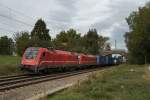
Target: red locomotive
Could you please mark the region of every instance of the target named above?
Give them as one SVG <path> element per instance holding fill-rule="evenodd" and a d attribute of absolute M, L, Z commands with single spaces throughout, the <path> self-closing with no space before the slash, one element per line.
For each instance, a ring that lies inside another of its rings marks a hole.
<path fill-rule="evenodd" d="M 21 68 L 23 69 L 27 69 L 31 70 L 35 72 L 39 72 L 40 70 L 44 70 L 54 68 L 62 68 L 67 67 L 65 68 L 72 67 L 77 67 L 85 65 L 96 65 L 96 57 L 91 55 L 78 54 L 76 53 L 65 51 L 51 49 L 35 47 L 30 47 L 29 49 L 28 47 L 23 55 L 21 64 Z"/>
<path fill-rule="evenodd" d="M 96 57 L 92 55 L 88 55 L 83 54 L 79 55 L 79 60 L 78 60 L 80 65 L 88 65 L 86 66 L 90 65 L 88 66 L 92 65 L 96 65 L 97 61 L 96 63 Z"/>

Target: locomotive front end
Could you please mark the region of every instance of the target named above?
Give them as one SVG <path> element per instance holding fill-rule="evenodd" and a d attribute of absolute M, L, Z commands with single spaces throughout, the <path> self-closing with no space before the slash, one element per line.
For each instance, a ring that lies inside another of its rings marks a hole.
<path fill-rule="evenodd" d="M 21 69 L 30 70 L 36 72 L 37 72 L 37 69 L 39 62 L 38 60 L 39 48 L 35 47 L 29 47 L 31 48 L 27 48 L 23 55 L 21 63 Z"/>

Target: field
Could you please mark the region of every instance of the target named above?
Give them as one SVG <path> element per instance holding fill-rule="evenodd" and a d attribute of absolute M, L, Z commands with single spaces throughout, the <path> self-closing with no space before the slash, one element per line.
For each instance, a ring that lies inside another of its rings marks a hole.
<path fill-rule="evenodd" d="M 0 75 L 5 75 L 9 74 L 20 73 L 21 72 L 18 67 L 19 63 L 20 65 L 21 57 L 15 56 L 0 56 Z"/>
<path fill-rule="evenodd" d="M 99 72 L 90 76 L 88 80 L 74 86 L 70 88 L 66 89 L 61 92 L 55 94 L 51 96 L 46 97 L 40 100 L 150 100 L 150 66 L 146 65 L 121 65 L 119 66 L 113 67 L 109 69 L 104 70 L 106 71 Z"/>

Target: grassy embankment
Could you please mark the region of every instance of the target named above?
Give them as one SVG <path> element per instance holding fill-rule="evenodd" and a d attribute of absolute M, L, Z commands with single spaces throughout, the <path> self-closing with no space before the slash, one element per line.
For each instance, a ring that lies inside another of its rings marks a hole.
<path fill-rule="evenodd" d="M 6 75 L 10 74 L 21 73 L 21 72 L 18 67 L 18 65 L 19 65 L 21 61 L 21 57 L 15 56 L 0 56 L 0 75 Z"/>
<path fill-rule="evenodd" d="M 52 96 L 46 97 L 41 100 L 150 100 L 150 66 L 138 65 L 119 65 L 121 66 L 114 67 L 98 73 L 91 75 L 87 81 L 83 82 L 72 87 L 64 90 L 64 91 L 57 93 Z"/>

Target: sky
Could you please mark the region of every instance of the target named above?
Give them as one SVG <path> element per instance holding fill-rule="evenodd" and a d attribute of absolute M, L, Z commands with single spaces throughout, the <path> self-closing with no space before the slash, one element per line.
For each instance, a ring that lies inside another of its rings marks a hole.
<path fill-rule="evenodd" d="M 12 38 L 14 33 L 22 31 L 26 31 L 30 32 L 33 28 L 36 21 L 40 18 L 41 18 L 46 22 L 47 26 L 50 30 L 50 35 L 54 38 L 60 31 L 64 30 L 68 30 L 69 28 L 73 28 L 83 35 L 90 29 L 88 28 L 96 28 L 98 32 L 99 35 L 106 36 L 110 38 L 110 42 L 113 49 L 115 44 L 115 39 L 117 42 L 117 49 L 126 49 L 123 36 L 126 32 L 130 31 L 127 24 L 125 18 L 129 16 L 131 12 L 139 10 L 138 9 L 138 7 L 144 6 L 146 2 L 150 1 L 148 0 L 0 0 L 0 36 L 2 36 L 6 35 Z"/>

